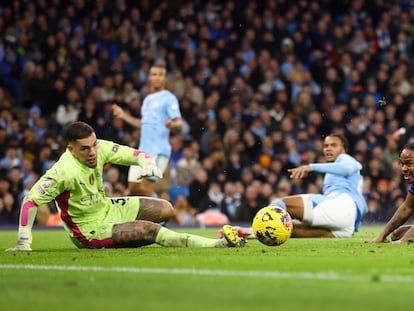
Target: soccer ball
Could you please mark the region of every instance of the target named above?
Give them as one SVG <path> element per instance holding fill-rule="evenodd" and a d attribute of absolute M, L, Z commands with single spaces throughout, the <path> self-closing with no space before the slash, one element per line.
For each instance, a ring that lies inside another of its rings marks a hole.
<path fill-rule="evenodd" d="M 253 220 L 252 224 L 252 228 L 255 235 L 258 240 L 262 243 L 268 246 L 273 246 L 280 245 L 284 243 L 290 238 L 293 229 L 293 225 L 291 217 L 287 211 L 279 207 L 275 206 L 266 206 L 257 212 Z"/>

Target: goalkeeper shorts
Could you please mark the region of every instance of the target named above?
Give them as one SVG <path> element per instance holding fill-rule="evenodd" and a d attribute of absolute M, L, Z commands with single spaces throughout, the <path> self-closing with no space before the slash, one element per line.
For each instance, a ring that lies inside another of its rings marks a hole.
<path fill-rule="evenodd" d="M 135 221 L 139 212 L 140 202 L 140 198 L 137 196 L 130 196 L 128 197 L 120 197 L 108 198 L 105 205 L 106 213 L 102 219 L 90 222 L 79 224 L 70 224 L 72 225 L 65 224 L 65 228 L 69 233 L 72 241 L 78 248 L 109 248 L 114 247 L 112 239 L 112 229 L 114 224 Z"/>

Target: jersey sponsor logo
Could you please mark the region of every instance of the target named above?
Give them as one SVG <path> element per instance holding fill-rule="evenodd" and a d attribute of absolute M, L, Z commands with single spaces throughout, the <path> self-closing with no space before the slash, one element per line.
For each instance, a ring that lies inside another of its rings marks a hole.
<path fill-rule="evenodd" d="M 81 196 L 80 200 L 82 204 L 82 205 L 89 206 L 90 206 L 98 204 L 102 202 L 102 197 L 100 193 L 98 191 L 97 193 L 84 195 L 85 196 Z"/>
<path fill-rule="evenodd" d="M 47 189 L 51 187 L 53 180 L 49 179 L 47 179 L 43 181 L 37 188 L 37 190 L 40 195 L 44 195 L 45 193 L 45 189 Z"/>
<path fill-rule="evenodd" d="M 52 180 L 50 179 L 45 180 L 44 182 L 42 182 L 41 186 L 43 189 L 47 189 L 48 188 L 52 185 Z"/>
<path fill-rule="evenodd" d="M 40 185 L 37 187 L 37 190 L 40 195 L 44 195 L 45 193 L 45 192 Z"/>
<path fill-rule="evenodd" d="M 92 173 L 89 177 L 89 183 L 92 185 L 94 185 L 95 179 L 93 174 Z"/>
<path fill-rule="evenodd" d="M 112 148 L 112 152 L 116 153 L 117 152 L 118 152 L 120 145 L 116 144 L 114 144 Z"/>

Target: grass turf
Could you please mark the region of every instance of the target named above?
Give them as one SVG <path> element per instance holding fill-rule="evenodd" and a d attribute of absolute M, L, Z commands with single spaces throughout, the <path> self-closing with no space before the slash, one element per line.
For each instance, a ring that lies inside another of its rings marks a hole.
<path fill-rule="evenodd" d="M 348 239 L 291 239 L 281 246 L 267 247 L 252 239 L 245 248 L 191 249 L 163 248 L 157 245 L 134 249 L 112 249 L 90 250 L 75 248 L 62 230 L 35 230 L 33 234 L 33 253 L 0 252 L 0 310 L 68 310 L 72 309 L 83 310 L 241 310 L 371 310 L 400 309 L 411 306 L 414 281 L 414 245 L 365 244 L 363 240 L 372 238 L 381 228 L 375 227 L 363 227 L 355 237 Z M 0 250 L 12 246 L 16 239 L 16 231 L 0 231 Z M 191 233 L 214 237 L 216 229 L 178 229 Z"/>

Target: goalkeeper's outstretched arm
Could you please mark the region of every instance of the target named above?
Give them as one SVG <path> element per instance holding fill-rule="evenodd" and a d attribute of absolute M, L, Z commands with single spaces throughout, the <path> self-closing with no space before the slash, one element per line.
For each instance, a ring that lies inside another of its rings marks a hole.
<path fill-rule="evenodd" d="M 17 243 L 14 247 L 9 248 L 5 251 L 31 251 L 32 236 L 31 235 L 32 228 L 35 220 L 38 208 L 37 204 L 33 201 L 25 198 L 22 203 L 20 211 L 19 224 L 18 236 Z"/>

